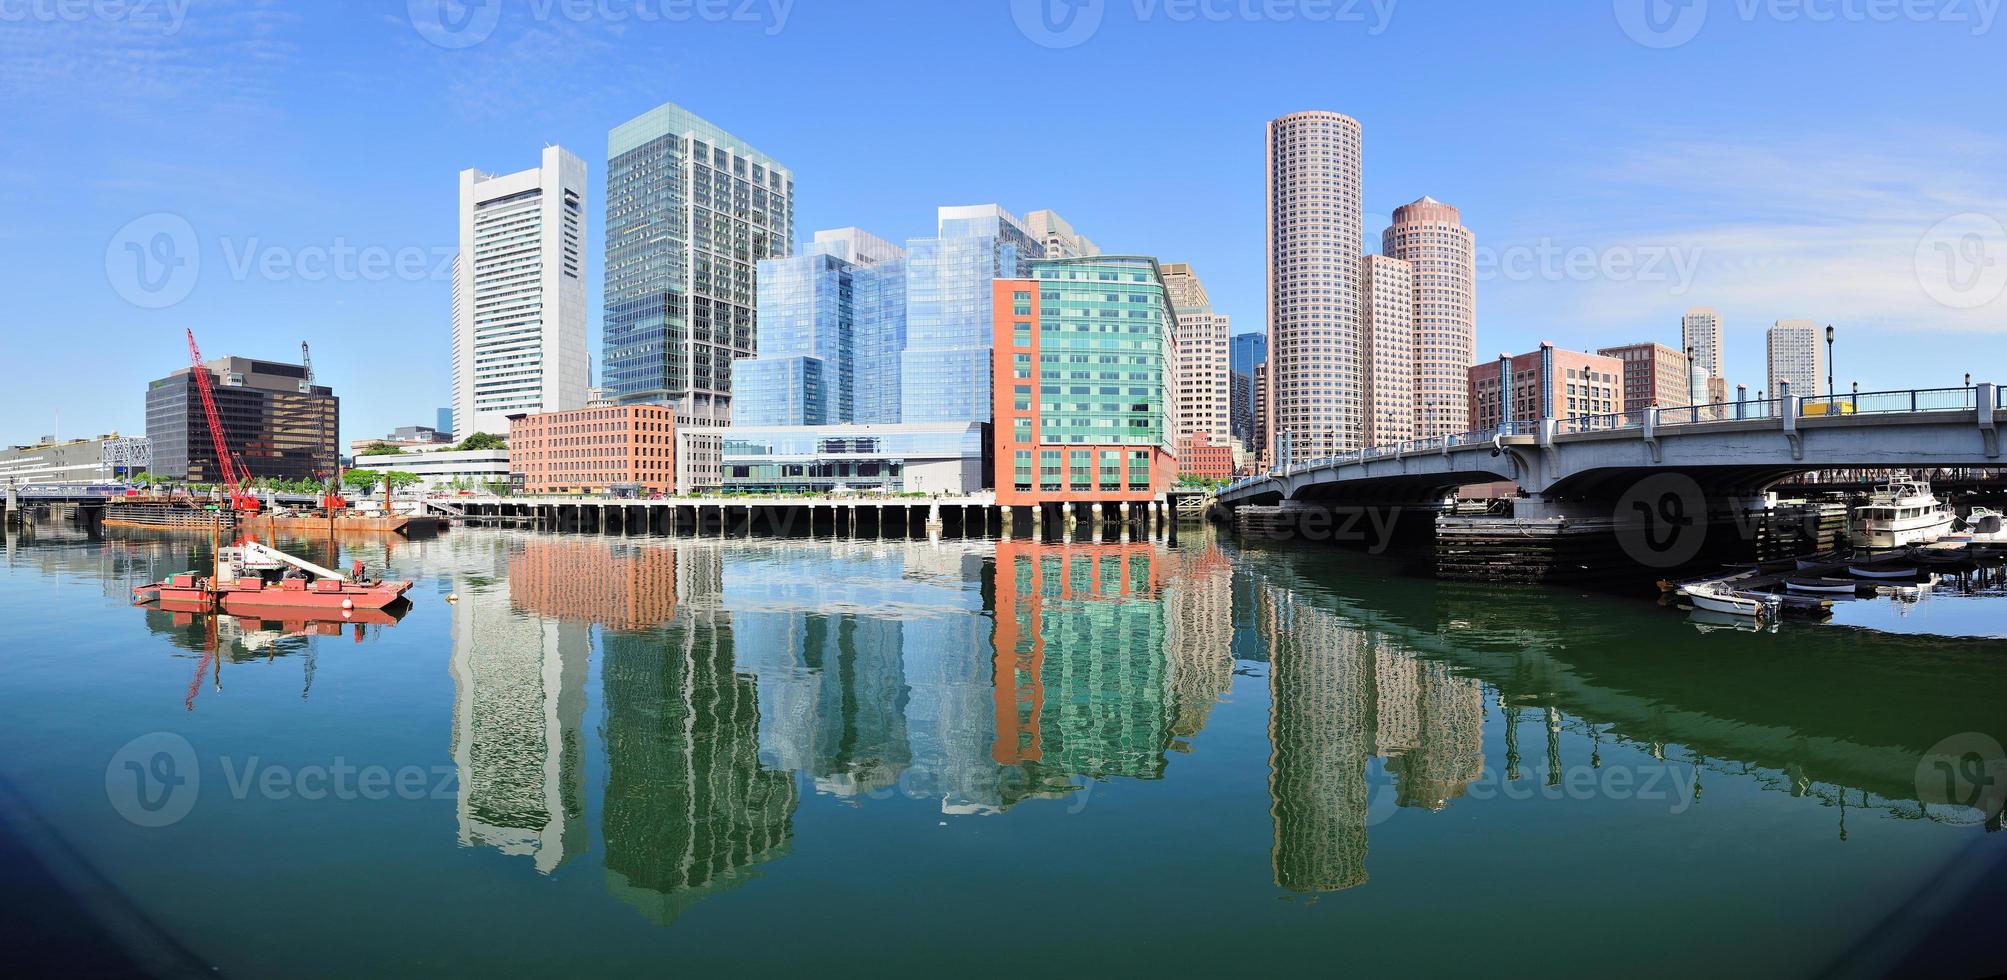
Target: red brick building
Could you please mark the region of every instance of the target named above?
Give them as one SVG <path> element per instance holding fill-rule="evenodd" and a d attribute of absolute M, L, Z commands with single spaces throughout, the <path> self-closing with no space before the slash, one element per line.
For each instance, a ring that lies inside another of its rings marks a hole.
<path fill-rule="evenodd" d="M 1210 480 L 1228 480 L 1234 475 L 1234 459 L 1231 445 L 1214 442 L 1206 431 L 1200 430 L 1189 434 L 1180 441 L 1178 460 L 1180 477 Z"/>
<path fill-rule="evenodd" d="M 1613 414 L 1627 410 L 1624 400 L 1624 363 L 1617 358 L 1560 349 L 1543 343 L 1538 351 L 1509 357 L 1511 374 L 1509 414 L 1501 415 L 1500 366 L 1507 358 L 1481 363 L 1468 368 L 1469 402 L 1474 432 L 1495 429 L 1503 419 L 1520 422 L 1549 417 L 1557 419 Z"/>
<path fill-rule="evenodd" d="M 605 493 L 616 487 L 632 487 L 644 493 L 675 493 L 675 422 L 673 410 L 664 406 L 640 405 L 615 407 L 599 407 L 511 418 L 509 439 L 511 481 L 525 494 Z"/>

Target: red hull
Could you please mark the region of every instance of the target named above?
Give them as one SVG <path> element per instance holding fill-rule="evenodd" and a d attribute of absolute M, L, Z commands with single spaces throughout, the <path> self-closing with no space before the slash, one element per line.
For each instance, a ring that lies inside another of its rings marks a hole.
<path fill-rule="evenodd" d="M 375 583 L 366 587 L 343 583 L 338 590 L 290 589 L 280 586 L 257 588 L 225 587 L 215 594 L 224 611 L 238 616 L 289 611 L 339 613 L 343 610 L 378 610 L 395 603 L 411 588 L 412 582 L 400 581 Z M 145 598 L 157 598 L 163 605 L 202 606 L 208 599 L 199 589 L 176 587 L 162 583 L 136 589 L 135 594 Z M 258 618 L 288 618 L 280 615 L 262 616 Z"/>

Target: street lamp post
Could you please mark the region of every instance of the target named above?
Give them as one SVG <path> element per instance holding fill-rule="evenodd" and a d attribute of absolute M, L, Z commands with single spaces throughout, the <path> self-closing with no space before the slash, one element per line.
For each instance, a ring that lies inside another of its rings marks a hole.
<path fill-rule="evenodd" d="M 1835 331 L 1833 325 L 1827 325 L 1825 332 L 1825 337 L 1828 350 L 1828 362 L 1829 402 L 1835 395 L 1833 350 Z"/>

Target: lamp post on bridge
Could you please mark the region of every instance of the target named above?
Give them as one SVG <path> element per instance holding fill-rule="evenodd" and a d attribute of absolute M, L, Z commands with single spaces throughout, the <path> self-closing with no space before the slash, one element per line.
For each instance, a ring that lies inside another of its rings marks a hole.
<path fill-rule="evenodd" d="M 1828 349 L 1828 382 L 1829 388 L 1828 395 L 1829 403 L 1835 396 L 1833 351 L 1835 334 L 1834 326 L 1828 324 L 1825 331 L 1825 338 Z"/>

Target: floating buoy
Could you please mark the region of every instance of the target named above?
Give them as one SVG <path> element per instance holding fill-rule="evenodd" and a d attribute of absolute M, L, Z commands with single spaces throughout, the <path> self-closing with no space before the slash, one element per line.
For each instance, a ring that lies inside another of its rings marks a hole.
<path fill-rule="evenodd" d="M 342 607 L 345 611 L 353 609 L 354 605 L 352 599 L 344 598 L 342 603 Z"/>
<path fill-rule="evenodd" d="M 456 592 L 453 594 L 449 594 L 446 598 L 447 603 L 456 603 L 460 600 Z"/>

